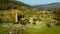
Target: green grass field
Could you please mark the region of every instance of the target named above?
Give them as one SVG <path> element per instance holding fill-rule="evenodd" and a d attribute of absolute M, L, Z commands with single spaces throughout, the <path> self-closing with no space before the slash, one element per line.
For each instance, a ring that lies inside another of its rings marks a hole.
<path fill-rule="evenodd" d="M 27 29 L 27 31 L 31 34 L 60 34 L 60 26 L 53 26 L 55 27 L 47 28 L 42 30 L 38 29 L 32 29 L 34 28 L 30 29 Z"/>
<path fill-rule="evenodd" d="M 18 31 L 23 33 L 18 33 L 20 34 L 26 34 L 24 33 L 29 34 L 60 34 L 60 26 L 54 26 L 52 27 L 48 28 L 50 27 L 46 27 L 44 30 L 42 27 L 42 29 L 30 28 L 26 28 L 26 31 Z M 11 27 L 7 28 L 3 28 L 1 23 L 0 26 L 0 34 L 10 34 L 8 33 L 13 30 L 12 29 Z"/>
<path fill-rule="evenodd" d="M 10 34 L 8 33 L 13 30 L 12 29 L 11 27 L 7 28 L 2 27 L 2 24 L 0 24 L 0 34 Z"/>

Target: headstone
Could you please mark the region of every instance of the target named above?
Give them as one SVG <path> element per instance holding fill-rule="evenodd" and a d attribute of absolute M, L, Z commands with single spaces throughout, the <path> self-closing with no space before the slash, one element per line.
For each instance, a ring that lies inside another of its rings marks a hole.
<path fill-rule="evenodd" d="M 32 24 L 33 22 L 33 18 L 30 18 L 29 22 Z"/>
<path fill-rule="evenodd" d="M 12 34 L 12 32 L 8 32 L 11 34 Z"/>

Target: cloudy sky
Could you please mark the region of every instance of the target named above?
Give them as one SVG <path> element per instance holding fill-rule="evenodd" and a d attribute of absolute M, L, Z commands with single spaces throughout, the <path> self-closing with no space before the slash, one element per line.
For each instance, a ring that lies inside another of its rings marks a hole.
<path fill-rule="evenodd" d="M 47 4 L 56 2 L 60 2 L 60 0 L 17 0 L 23 2 L 24 3 L 32 5 L 36 5 Z"/>

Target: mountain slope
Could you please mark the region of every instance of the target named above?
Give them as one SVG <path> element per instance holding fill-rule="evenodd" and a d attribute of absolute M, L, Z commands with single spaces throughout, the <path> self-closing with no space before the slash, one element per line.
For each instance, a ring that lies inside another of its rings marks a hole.
<path fill-rule="evenodd" d="M 30 7 L 31 10 L 32 6 L 28 5 L 18 1 L 0 1 L 0 10 L 4 10 L 11 9 L 19 9 L 23 7 L 24 7 L 23 10 L 24 8 L 28 9 Z"/>
<path fill-rule="evenodd" d="M 34 7 L 46 9 L 46 10 L 51 9 L 60 8 L 60 2 L 56 2 L 58 3 L 54 3 L 42 5 L 35 5 Z"/>

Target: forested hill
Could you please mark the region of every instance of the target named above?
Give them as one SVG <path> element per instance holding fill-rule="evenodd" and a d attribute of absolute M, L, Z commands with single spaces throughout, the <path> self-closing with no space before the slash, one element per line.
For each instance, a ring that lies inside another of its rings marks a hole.
<path fill-rule="evenodd" d="M 0 0 L 0 10 L 4 10 L 13 9 L 31 9 L 33 7 L 31 6 L 18 1 L 14 0 Z"/>

